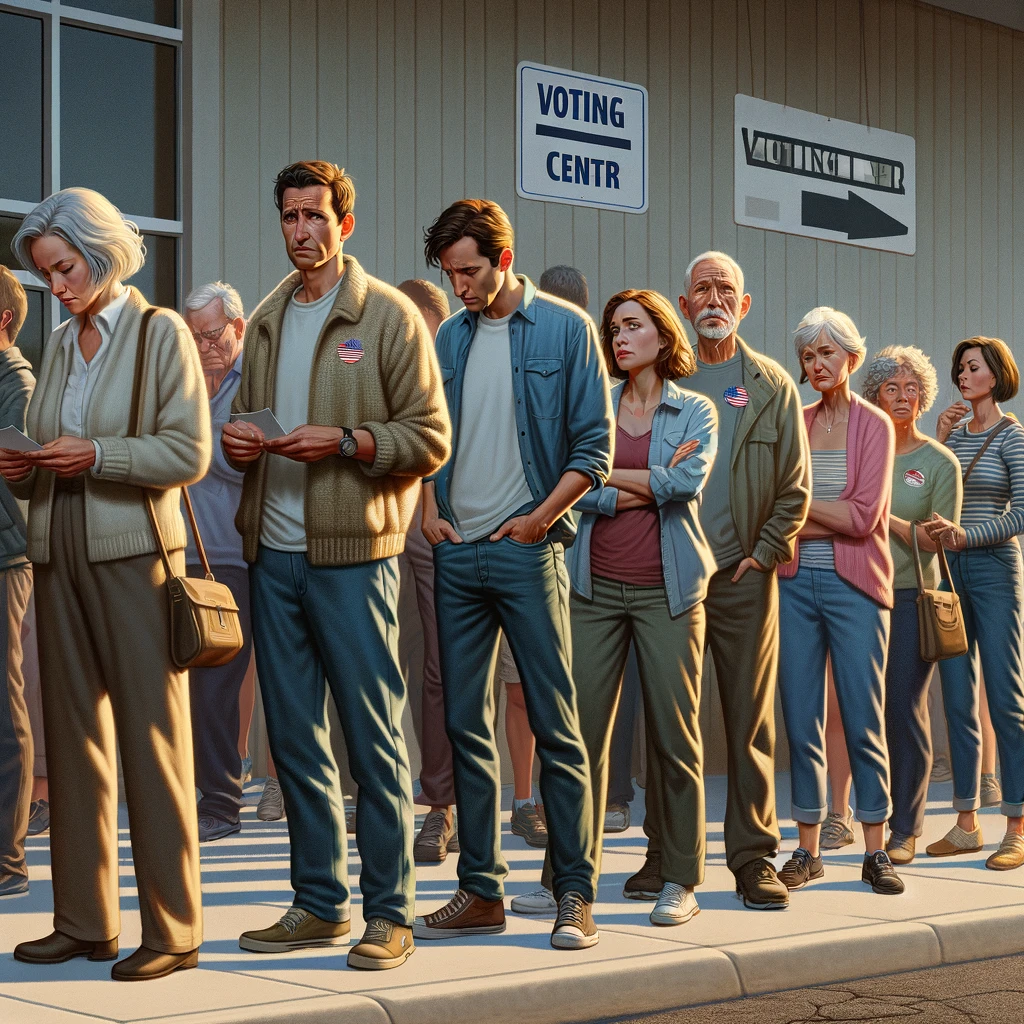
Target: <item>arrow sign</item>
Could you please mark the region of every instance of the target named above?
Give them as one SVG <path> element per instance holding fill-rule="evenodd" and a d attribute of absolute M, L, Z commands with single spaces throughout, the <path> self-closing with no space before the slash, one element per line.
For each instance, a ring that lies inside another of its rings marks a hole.
<path fill-rule="evenodd" d="M 876 238 L 907 235 L 908 227 L 850 190 L 846 199 L 802 190 L 801 222 L 803 226 L 820 228 L 847 234 L 848 239 Z"/>

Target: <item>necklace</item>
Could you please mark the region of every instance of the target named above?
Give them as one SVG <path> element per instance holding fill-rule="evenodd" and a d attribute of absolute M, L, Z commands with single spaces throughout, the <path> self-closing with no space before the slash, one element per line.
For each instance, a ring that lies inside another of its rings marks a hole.
<path fill-rule="evenodd" d="M 826 432 L 828 434 L 830 434 L 835 421 L 835 415 L 833 411 L 833 415 L 832 422 L 829 422 L 827 416 L 827 409 L 823 403 L 822 407 L 822 411 L 826 414 L 823 418 L 825 422 Z"/>

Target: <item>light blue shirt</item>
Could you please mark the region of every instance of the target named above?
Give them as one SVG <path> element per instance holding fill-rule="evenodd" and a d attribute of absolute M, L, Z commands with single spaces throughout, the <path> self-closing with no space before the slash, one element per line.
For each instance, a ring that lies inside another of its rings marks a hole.
<path fill-rule="evenodd" d="M 675 617 L 703 600 L 717 564 L 698 519 L 701 492 L 709 476 L 718 448 L 717 414 L 713 401 L 667 380 L 663 383 L 662 400 L 654 414 L 648 461 L 650 484 L 659 513 L 662 565 L 670 613 Z M 596 486 L 573 507 L 582 514 L 575 543 L 567 556 L 573 591 L 588 599 L 593 597 L 590 557 L 591 534 L 598 515 L 615 516 L 619 490 L 613 486 Z M 667 468 L 678 446 L 691 439 L 700 442 L 696 452 L 673 468 Z M 622 381 L 610 391 L 616 417 L 626 381 Z"/>

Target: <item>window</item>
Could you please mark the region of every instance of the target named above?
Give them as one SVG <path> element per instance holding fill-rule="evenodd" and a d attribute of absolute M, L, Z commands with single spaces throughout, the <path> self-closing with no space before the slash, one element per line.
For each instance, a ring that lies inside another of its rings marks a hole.
<path fill-rule="evenodd" d="M 145 268 L 130 281 L 154 304 L 177 307 L 182 226 L 180 186 L 180 98 L 182 37 L 179 0 L 3 0 L 0 16 L 0 37 L 4 42 L 4 60 L 0 62 L 0 125 L 4 125 L 4 159 L 0 161 L 0 263 L 12 268 L 29 293 L 29 315 L 17 343 L 35 367 L 48 331 L 63 318 L 63 310 L 37 279 L 22 269 L 9 245 L 25 214 L 40 200 L 58 189 L 79 184 L 102 192 L 143 231 L 148 254 Z"/>

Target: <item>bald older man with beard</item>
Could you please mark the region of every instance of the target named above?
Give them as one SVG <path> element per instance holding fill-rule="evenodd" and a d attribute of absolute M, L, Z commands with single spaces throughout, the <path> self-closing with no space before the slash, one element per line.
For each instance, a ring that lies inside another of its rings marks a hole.
<path fill-rule="evenodd" d="M 786 909 L 789 893 L 769 862 L 780 842 L 774 791 L 774 707 L 778 654 L 778 590 L 775 567 L 792 559 L 795 539 L 806 518 L 810 497 L 810 458 L 797 387 L 781 365 L 746 346 L 736 331 L 751 305 L 740 266 L 725 253 L 710 251 L 697 256 L 686 270 L 679 309 L 697 332 L 697 372 L 686 380 L 686 387 L 713 399 L 719 417 L 719 454 L 704 490 L 700 519 L 718 564 L 705 601 L 707 642 L 714 660 L 723 710 L 728 753 L 728 791 L 724 830 L 727 862 L 736 879 L 737 896 L 751 909 Z M 650 812 L 660 801 L 649 798 L 645 829 L 649 839 L 647 859 L 641 871 L 626 882 L 624 896 L 655 900 L 660 892 L 660 824 Z M 655 756 L 648 759 L 648 788 L 656 793 L 660 783 Z"/>

